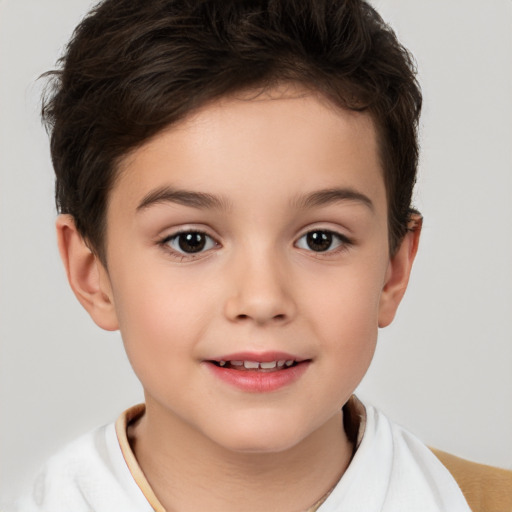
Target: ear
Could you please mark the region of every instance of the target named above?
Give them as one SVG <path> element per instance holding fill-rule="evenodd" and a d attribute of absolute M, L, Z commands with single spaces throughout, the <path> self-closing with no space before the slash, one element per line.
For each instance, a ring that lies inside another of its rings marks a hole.
<path fill-rule="evenodd" d="M 56 224 L 58 245 L 62 261 L 63 261 L 69 283 L 78 300 L 87 311 L 98 326 L 106 330 L 118 330 L 118 324 L 110 281 L 107 271 L 96 255 L 91 250 L 77 230 L 72 215 L 59 215 Z"/>
<path fill-rule="evenodd" d="M 390 260 L 386 275 L 385 283 L 381 295 L 379 307 L 379 327 L 387 327 L 393 320 L 399 305 L 403 297 L 407 287 L 411 270 L 418 248 L 422 224 L 422 216 L 418 213 L 413 213 L 409 222 L 407 232 L 402 241 L 399 248 Z"/>

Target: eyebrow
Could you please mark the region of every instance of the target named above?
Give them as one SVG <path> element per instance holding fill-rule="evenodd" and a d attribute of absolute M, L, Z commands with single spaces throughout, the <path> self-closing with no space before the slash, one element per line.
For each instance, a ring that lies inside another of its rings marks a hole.
<path fill-rule="evenodd" d="M 218 209 L 227 210 L 229 207 L 229 202 L 224 199 L 208 193 L 191 191 L 173 188 L 169 186 L 162 186 L 148 193 L 142 200 L 137 207 L 138 212 L 156 204 L 167 203 L 175 203 L 201 209 Z"/>
<path fill-rule="evenodd" d="M 294 205 L 300 208 L 310 208 L 330 205 L 331 204 L 344 201 L 352 201 L 360 203 L 369 208 L 373 213 L 374 209 L 374 205 L 369 197 L 351 188 L 330 188 L 321 190 L 302 196 L 300 196 L 294 200 Z"/>
<path fill-rule="evenodd" d="M 175 203 L 195 208 L 204 209 L 216 209 L 225 210 L 229 209 L 230 204 L 227 200 L 208 193 L 177 189 L 167 186 L 162 186 L 148 193 L 142 200 L 137 207 L 138 212 L 156 204 L 167 203 Z M 365 195 L 350 188 L 331 188 L 321 190 L 295 198 L 293 205 L 300 209 L 305 209 L 324 206 L 342 201 L 353 201 L 358 202 L 366 206 L 373 212 L 374 206 L 370 198 Z"/>

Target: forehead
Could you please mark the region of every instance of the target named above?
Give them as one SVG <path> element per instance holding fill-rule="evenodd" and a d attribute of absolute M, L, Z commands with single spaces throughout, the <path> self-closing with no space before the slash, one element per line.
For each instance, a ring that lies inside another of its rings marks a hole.
<path fill-rule="evenodd" d="M 271 190 L 280 189 L 283 196 L 304 193 L 318 188 L 349 187 L 360 187 L 378 203 L 385 199 L 384 183 L 378 152 L 376 131 L 371 117 L 367 114 L 345 110 L 335 106 L 321 95 L 291 85 L 263 92 L 250 91 L 222 98 L 202 107 L 177 124 L 173 125 L 130 154 L 121 162 L 118 179 L 112 192 L 111 203 L 121 200 L 134 204 L 158 186 L 168 185 L 228 196 L 244 190 L 247 196 L 271 201 Z"/>

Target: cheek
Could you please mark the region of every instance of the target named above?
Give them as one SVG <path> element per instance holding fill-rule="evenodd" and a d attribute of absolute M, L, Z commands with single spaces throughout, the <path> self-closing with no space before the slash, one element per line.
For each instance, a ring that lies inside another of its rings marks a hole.
<path fill-rule="evenodd" d="M 310 321 L 316 331 L 317 339 L 329 346 L 329 352 L 343 367 L 365 365 L 369 363 L 373 355 L 377 338 L 379 304 L 384 270 L 378 266 L 366 265 L 361 265 L 360 271 L 355 271 L 354 267 L 325 276 L 321 280 L 317 279 L 314 291 L 303 295 L 307 300 L 307 305 L 303 306 L 303 311 L 309 311 Z"/>
<path fill-rule="evenodd" d="M 359 269 L 352 266 L 319 276 L 318 275 L 308 283 L 304 283 L 303 288 L 308 288 L 309 292 L 304 291 L 301 296 L 307 299 L 310 306 L 315 309 L 315 316 L 323 320 L 324 324 L 333 323 L 347 326 L 377 328 L 377 317 L 383 281 L 383 271 L 375 269 L 368 265 L 360 265 Z"/>
<path fill-rule="evenodd" d="M 198 293 L 197 284 L 189 280 L 181 279 L 164 268 L 153 265 L 141 273 L 131 272 L 119 273 L 117 281 L 121 285 L 114 288 L 115 304 L 121 332 L 128 356 L 137 374 L 156 365 L 174 367 L 175 363 L 186 354 L 192 354 L 197 343 L 201 336 L 202 320 L 210 314 L 206 293 Z"/>

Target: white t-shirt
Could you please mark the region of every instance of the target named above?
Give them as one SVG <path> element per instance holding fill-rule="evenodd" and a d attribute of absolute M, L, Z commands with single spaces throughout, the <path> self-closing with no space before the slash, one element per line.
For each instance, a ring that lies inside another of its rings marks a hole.
<path fill-rule="evenodd" d="M 346 472 L 327 498 L 318 508 L 308 509 L 320 512 L 471 512 L 455 480 L 432 452 L 413 435 L 388 420 L 381 412 L 370 406 L 363 407 L 359 401 L 353 397 L 347 406 L 352 408 L 350 416 L 357 419 L 357 450 Z M 130 448 L 126 433 L 126 425 L 144 412 L 144 406 L 136 406 L 123 414 L 116 423 L 99 428 L 72 443 L 50 459 L 36 480 L 30 493 L 23 498 L 13 510 L 19 512 L 165 512 L 144 476 Z"/>

